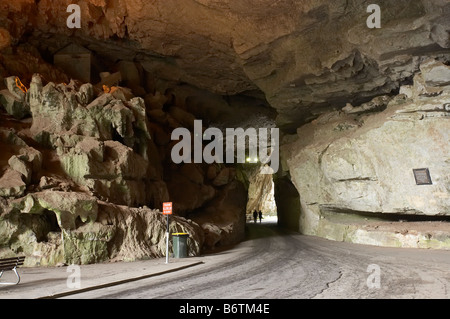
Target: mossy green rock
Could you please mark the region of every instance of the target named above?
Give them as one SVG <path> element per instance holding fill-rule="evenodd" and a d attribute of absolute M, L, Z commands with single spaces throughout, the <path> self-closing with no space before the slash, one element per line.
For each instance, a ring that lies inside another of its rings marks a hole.
<path fill-rule="evenodd" d="M 97 219 L 98 210 L 97 199 L 83 193 L 51 191 L 42 192 L 30 194 L 23 198 L 14 202 L 15 207 L 19 209 L 21 213 L 40 214 L 46 210 L 54 212 L 56 214 L 58 223 L 61 229 L 71 230 L 76 228 L 76 221 L 78 217 L 83 222 L 93 222 Z"/>
<path fill-rule="evenodd" d="M 90 223 L 82 226 L 75 230 L 71 231 L 63 230 L 62 234 L 65 259 L 66 264 L 87 264 L 101 262 L 109 259 L 108 248 L 108 244 L 115 235 L 115 230 L 113 226 L 108 226 L 97 223 Z"/>

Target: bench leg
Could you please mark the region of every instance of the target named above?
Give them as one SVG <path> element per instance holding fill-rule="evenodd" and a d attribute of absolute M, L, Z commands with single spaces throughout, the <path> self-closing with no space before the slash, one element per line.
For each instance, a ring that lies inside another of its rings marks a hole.
<path fill-rule="evenodd" d="M 1 283 L 0 281 L 0 285 L 15 285 L 19 284 L 20 280 L 20 277 L 18 273 L 16 268 L 12 269 L 12 271 L 16 274 L 17 278 L 17 282 L 13 283 L 7 283 L 9 282 Z M 3 274 L 3 271 L 1 271 L 0 276 L 0 278 Z"/>
<path fill-rule="evenodd" d="M 17 282 L 15 283 L 16 285 L 20 283 L 20 277 L 18 272 L 16 268 L 13 269 L 13 270 L 17 277 Z"/>

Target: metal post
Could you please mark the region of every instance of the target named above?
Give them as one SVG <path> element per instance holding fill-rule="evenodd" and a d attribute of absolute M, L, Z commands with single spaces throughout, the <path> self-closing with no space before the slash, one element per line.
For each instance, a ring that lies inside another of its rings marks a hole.
<path fill-rule="evenodd" d="M 167 220 L 166 237 L 166 264 L 170 263 L 169 262 L 169 215 L 167 215 Z"/>

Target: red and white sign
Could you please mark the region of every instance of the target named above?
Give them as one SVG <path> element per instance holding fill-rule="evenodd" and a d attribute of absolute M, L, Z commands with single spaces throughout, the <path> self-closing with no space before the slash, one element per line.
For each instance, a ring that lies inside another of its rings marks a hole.
<path fill-rule="evenodd" d="M 163 205 L 163 215 L 172 215 L 172 202 L 164 202 Z"/>

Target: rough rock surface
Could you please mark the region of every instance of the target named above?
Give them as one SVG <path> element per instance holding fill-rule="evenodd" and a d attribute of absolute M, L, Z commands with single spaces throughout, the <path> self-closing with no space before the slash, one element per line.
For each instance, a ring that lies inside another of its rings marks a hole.
<path fill-rule="evenodd" d="M 301 214 L 301 230 L 308 234 L 318 234 L 326 237 L 358 241 L 348 228 L 349 223 L 360 224 L 359 219 L 380 219 L 387 218 L 411 220 L 412 216 L 420 220 L 426 220 L 431 216 L 444 218 L 450 215 L 450 179 L 449 175 L 450 115 L 448 105 L 450 94 L 449 86 L 435 86 L 447 81 L 437 81 L 438 77 L 429 74 L 449 72 L 450 67 L 441 63 L 427 61 L 422 68 L 422 73 L 415 76 L 414 85 L 403 90 L 411 95 L 401 94 L 393 98 L 387 105 L 385 110 L 359 114 L 338 111 L 324 115 L 318 119 L 298 129 L 296 141 L 283 146 L 283 154 L 293 182 L 299 193 L 302 207 Z M 429 168 L 433 185 L 416 185 L 413 169 Z M 333 223 L 347 225 L 333 232 Z M 441 226 L 448 229 L 448 225 L 444 222 Z"/>
<path fill-rule="evenodd" d="M 366 24 L 368 3 L 360 0 L 251 1 L 215 0 L 130 1 L 126 0 L 80 0 L 81 29 L 69 29 L 66 24 L 68 3 L 64 1 L 0 0 L 0 104 L 11 117 L 1 113 L 1 127 L 13 129 L 1 141 L 0 193 L 5 212 L 10 212 L 9 201 L 30 199 L 47 190 L 87 195 L 114 204 L 159 208 L 164 200 L 173 199 L 177 215 L 197 216 L 205 235 L 207 248 L 241 238 L 245 209 L 224 202 L 234 196 L 244 201 L 246 190 L 235 183 L 233 167 L 216 168 L 210 165 L 173 166 L 170 159 L 172 129 L 185 126 L 191 129 L 195 118 L 224 125 L 228 117 L 257 119 L 239 127 L 273 127 L 267 116 L 260 117 L 257 109 L 267 111 L 269 105 L 277 112 L 277 126 L 290 133 L 305 123 L 314 122 L 298 129 L 301 139 L 290 145 L 281 157 L 301 198 L 293 194 L 288 174 L 279 185 L 277 197 L 293 204 L 287 210 L 301 210 L 299 228 L 307 233 L 321 233 L 336 238 L 345 237 L 325 227 L 335 216 L 370 214 L 448 215 L 448 81 L 450 54 L 450 3 L 446 0 L 380 0 L 382 29 L 369 29 Z M 60 49 L 73 42 L 92 52 L 92 84 L 71 81 L 65 73 L 49 62 Z M 75 218 L 76 237 L 67 241 L 68 247 L 94 235 L 96 246 L 84 248 L 98 261 L 113 255 L 104 251 L 113 233 L 93 222 L 78 226 Z M 48 265 L 62 258 L 64 245 L 56 242 L 66 230 L 40 231 L 48 237 L 38 236 Z M 431 170 L 433 185 L 416 189 L 412 179 L 412 169 L 426 166 Z M 12 214 L 34 217 L 23 222 L 28 234 L 43 221 L 16 208 Z M 18 252 L 28 248 L 21 239 L 2 243 Z M 287 195 L 279 191 L 283 184 L 290 188 Z M 391 98 L 399 89 L 402 97 Z M 17 75 L 25 85 L 17 85 Z M 45 207 L 45 218 L 52 216 Z"/>
<path fill-rule="evenodd" d="M 43 86 L 41 75 L 34 75 L 27 93 L 33 120 L 30 132 L 33 138 L 42 145 L 49 146 L 56 149 L 64 172 L 79 184 L 85 186 L 100 196 L 108 198 L 118 204 L 126 204 L 131 206 L 147 204 L 146 179 L 158 181 L 158 176 L 155 169 L 151 170 L 148 160 L 149 156 L 149 146 L 152 142 L 146 121 L 144 101 L 140 98 L 133 98 L 128 101 L 117 100 L 111 93 L 105 93 L 96 98 L 92 84 L 84 84 L 79 86 L 73 81 L 67 85 L 50 82 Z M 161 198 L 155 204 L 161 203 L 165 198 Z M 148 196 L 154 195 L 149 192 Z"/>
<path fill-rule="evenodd" d="M 148 208 L 132 208 L 99 201 L 94 197 L 83 193 L 46 191 L 41 193 L 35 193 L 7 204 L 2 202 L 0 206 L 0 247 L 0 255 L 5 256 L 17 254 L 26 254 L 27 266 L 48 266 L 62 264 L 85 264 L 115 260 L 131 261 L 136 259 L 161 257 L 165 255 L 165 217 L 157 210 L 152 210 Z M 188 243 L 188 253 L 194 256 L 200 253 L 203 243 L 203 233 L 198 225 L 181 217 L 173 217 L 170 226 L 170 232 L 185 232 L 191 234 Z"/>
<path fill-rule="evenodd" d="M 247 192 L 242 183 L 236 180 L 228 184 L 218 191 L 218 195 L 201 209 L 193 213 L 189 216 L 194 221 L 201 226 L 204 231 L 205 239 L 205 249 L 213 249 L 217 247 L 229 245 L 242 241 L 245 237 L 245 225 L 246 221 L 245 212 L 245 208 L 247 201 Z"/>
<path fill-rule="evenodd" d="M 37 178 L 36 177 L 42 166 L 42 154 L 37 150 L 29 146 L 18 136 L 13 131 L 2 128 L 0 128 L 0 143 L 2 151 L 0 155 L 0 162 L 2 175 L 0 178 L 0 196 L 7 197 L 19 197 L 24 195 L 27 185 Z"/>
<path fill-rule="evenodd" d="M 347 102 L 358 104 L 399 88 L 399 83 L 413 75 L 418 69 L 419 56 L 437 56 L 450 47 L 448 17 L 450 5 L 446 0 L 395 1 L 381 0 L 377 2 L 381 9 L 381 29 L 369 29 L 366 23 L 368 2 L 353 0 L 326 1 L 320 0 L 274 2 L 267 0 L 240 1 L 226 0 L 177 0 L 152 2 L 116 0 L 110 1 L 86 0 L 77 2 L 81 8 L 81 29 L 74 31 L 66 27 L 67 3 L 48 0 L 36 2 L 22 0 L 13 2 L 2 1 L 5 14 L 0 15 L 0 25 L 9 31 L 13 42 L 18 40 L 27 32 L 31 33 L 29 40 L 47 51 L 54 53 L 67 43 L 72 35 L 95 52 L 112 58 L 138 62 L 148 72 L 168 81 L 183 82 L 221 94 L 233 94 L 257 90 L 263 92 L 269 102 L 279 113 L 278 123 L 286 129 L 295 129 L 299 123 L 315 117 L 331 105 L 345 106 Z"/>
<path fill-rule="evenodd" d="M 244 236 L 246 189 L 232 184 L 235 178 L 234 169 L 224 166 L 215 173 L 213 178 L 208 178 L 206 173 L 215 169 L 215 165 L 197 164 L 174 165 L 170 159 L 170 150 L 176 142 L 170 140 L 171 129 L 194 122 L 195 117 L 181 103 L 161 111 L 157 118 L 151 112 L 156 99 L 150 99 L 148 107 L 144 99 L 137 97 L 126 88 L 113 87 L 104 92 L 88 83 L 82 84 L 72 80 L 68 84 L 47 82 L 38 73 L 31 77 L 29 88 L 25 87 L 21 101 L 29 110 L 28 114 L 15 119 L 1 113 L 0 142 L 4 151 L 1 155 L 0 195 L 7 200 L 2 209 L 0 228 L 4 228 L 4 240 L 0 245 L 0 256 L 22 252 L 29 256 L 28 265 L 54 265 L 60 263 L 91 263 L 109 260 L 127 260 L 162 256 L 165 230 L 163 216 L 157 211 L 164 201 L 173 200 L 176 216 L 170 230 L 190 233 L 189 245 L 190 255 L 198 255 L 204 247 L 208 249 L 239 242 Z M 217 204 L 214 216 L 200 226 L 195 222 L 182 218 L 195 212 L 209 210 Z M 209 231 L 211 227 L 217 231 L 213 243 Z M 14 92 L 19 86 L 9 86 L 5 91 Z M 137 208 L 147 205 L 157 210 Z M 16 83 L 15 76 L 7 81 Z M 239 203 L 233 206 L 227 202 Z M 162 95 L 156 92 L 153 97 Z"/>

